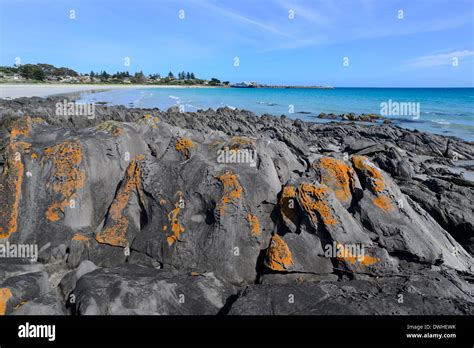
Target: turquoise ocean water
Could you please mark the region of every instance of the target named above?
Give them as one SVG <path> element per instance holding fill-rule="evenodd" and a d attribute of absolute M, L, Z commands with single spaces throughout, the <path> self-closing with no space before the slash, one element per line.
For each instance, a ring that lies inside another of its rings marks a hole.
<path fill-rule="evenodd" d="M 382 103 L 391 103 L 390 114 L 385 116 L 401 127 L 460 137 L 474 142 L 474 88 L 346 88 L 324 89 L 278 89 L 204 88 L 150 88 L 148 89 L 122 89 L 82 95 L 80 102 L 106 102 L 110 105 L 124 105 L 129 107 L 152 108 L 156 107 L 164 110 L 172 106 L 181 105 L 184 111 L 194 111 L 201 109 L 227 107 L 250 110 L 259 115 L 266 113 L 276 115 L 285 115 L 291 118 L 299 118 L 307 121 L 328 122 L 317 118 L 320 112 L 341 114 L 353 112 L 357 114 L 366 113 L 382 114 Z M 419 114 L 415 115 L 413 112 L 397 113 L 394 103 L 412 103 L 414 112 L 419 105 Z"/>

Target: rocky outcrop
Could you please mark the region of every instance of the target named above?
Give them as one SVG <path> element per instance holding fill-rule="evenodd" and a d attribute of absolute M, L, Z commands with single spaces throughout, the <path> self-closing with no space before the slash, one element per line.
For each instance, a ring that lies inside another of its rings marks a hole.
<path fill-rule="evenodd" d="M 247 111 L 225 109 L 181 113 L 175 108 L 167 110 L 96 106 L 95 118 L 55 115 L 55 103 L 65 98 L 1 100 L 0 119 L 0 245 L 37 245 L 37 259 L 0 258 L 0 312 L 7 314 L 341 314 L 465 314 L 473 312 L 472 288 L 473 262 L 473 144 L 457 139 L 411 131 L 385 124 L 330 123 L 316 124 L 267 115 L 258 117 Z"/>
<path fill-rule="evenodd" d="M 183 315 L 189 314 L 200 315 L 216 315 L 224 306 L 227 299 L 235 290 L 229 285 L 215 277 L 212 273 L 196 274 L 173 274 L 164 270 L 160 270 L 134 265 L 128 265 L 115 268 L 100 269 L 88 273 L 80 278 L 77 282 L 73 292 L 69 294 L 68 301 L 74 314 L 84 315 L 135 314 L 147 315 L 151 314 L 170 315 L 178 314 Z"/>
<path fill-rule="evenodd" d="M 337 282 L 324 280 L 266 285 L 268 284 L 250 285 L 241 292 L 229 311 L 230 315 L 352 315 L 432 315 L 436 314 L 453 315 L 461 315 L 472 314 L 473 310 L 472 298 L 453 283 L 452 275 L 426 270 L 421 273 L 415 274 L 374 279 L 357 279 Z"/>

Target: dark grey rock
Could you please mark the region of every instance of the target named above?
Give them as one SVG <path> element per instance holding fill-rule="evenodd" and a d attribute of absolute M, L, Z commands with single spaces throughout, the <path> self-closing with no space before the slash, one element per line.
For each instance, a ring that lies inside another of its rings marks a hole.
<path fill-rule="evenodd" d="M 44 295 L 36 298 L 23 304 L 13 311 L 12 315 L 65 315 L 66 313 L 63 306 L 59 301 L 57 294 L 53 291 L 52 291 Z"/>
<path fill-rule="evenodd" d="M 218 279 L 211 273 L 198 274 L 194 275 L 188 274 L 174 274 L 161 270 L 137 266 L 124 266 L 116 268 L 100 269 L 87 274 L 80 278 L 70 299 L 74 297 L 73 310 L 76 314 L 90 315 L 95 314 L 131 314 L 166 315 L 217 314 L 224 306 L 228 297 L 233 294 L 234 289 L 225 282 Z"/>
<path fill-rule="evenodd" d="M 426 270 L 422 273 L 377 279 L 330 282 L 309 282 L 285 284 L 253 285 L 248 287 L 240 293 L 238 298 L 233 304 L 229 312 L 230 315 L 337 315 L 343 314 L 348 315 L 362 314 L 367 315 L 473 315 L 474 307 L 470 294 L 460 290 L 448 276 Z"/>
<path fill-rule="evenodd" d="M 212 314 L 229 312 L 233 314 L 393 314 L 472 313 L 469 281 L 473 276 L 474 207 L 474 145 L 462 140 L 402 129 L 379 121 L 377 115 L 344 115 L 350 122 L 313 123 L 225 108 L 182 113 L 175 108 L 165 111 L 96 105 L 95 118 L 55 115 L 55 104 L 64 97 L 0 100 L 0 233 L 6 242 L 38 245 L 39 261 L 0 259 L 0 282 L 7 313 L 84 314 Z M 366 255 L 326 255 L 332 245 L 363 245 Z M 252 154 L 241 161 L 233 161 L 221 154 Z M 407 295 L 402 306 L 395 300 L 400 292 Z M 287 300 L 289 291 L 299 302 L 290 305 Z M 232 306 L 231 296 L 246 288 Z M 179 302 L 180 294 L 185 296 L 185 305 Z M 294 193 L 285 192 L 292 185 Z M 321 115 L 330 118 L 342 116 Z"/>

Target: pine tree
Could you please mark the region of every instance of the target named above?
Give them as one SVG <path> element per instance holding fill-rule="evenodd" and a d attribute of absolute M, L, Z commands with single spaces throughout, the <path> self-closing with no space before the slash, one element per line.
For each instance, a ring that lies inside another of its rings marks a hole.
<path fill-rule="evenodd" d="M 141 71 L 138 72 L 134 74 L 136 75 L 134 77 L 136 82 L 142 84 L 146 82 L 146 79 L 144 73 Z"/>

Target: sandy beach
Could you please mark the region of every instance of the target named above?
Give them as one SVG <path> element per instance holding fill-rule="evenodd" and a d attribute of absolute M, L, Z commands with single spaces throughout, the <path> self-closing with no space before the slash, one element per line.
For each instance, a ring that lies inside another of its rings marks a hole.
<path fill-rule="evenodd" d="M 119 89 L 130 89 L 153 88 L 217 88 L 210 86 L 186 86 L 164 85 L 126 85 L 112 84 L 108 85 L 100 84 L 26 84 L 0 84 L 0 98 L 5 99 L 13 99 L 23 97 L 31 97 L 35 96 L 40 97 L 44 97 L 52 95 L 67 94 L 71 93 L 89 91 L 93 92 Z"/>

